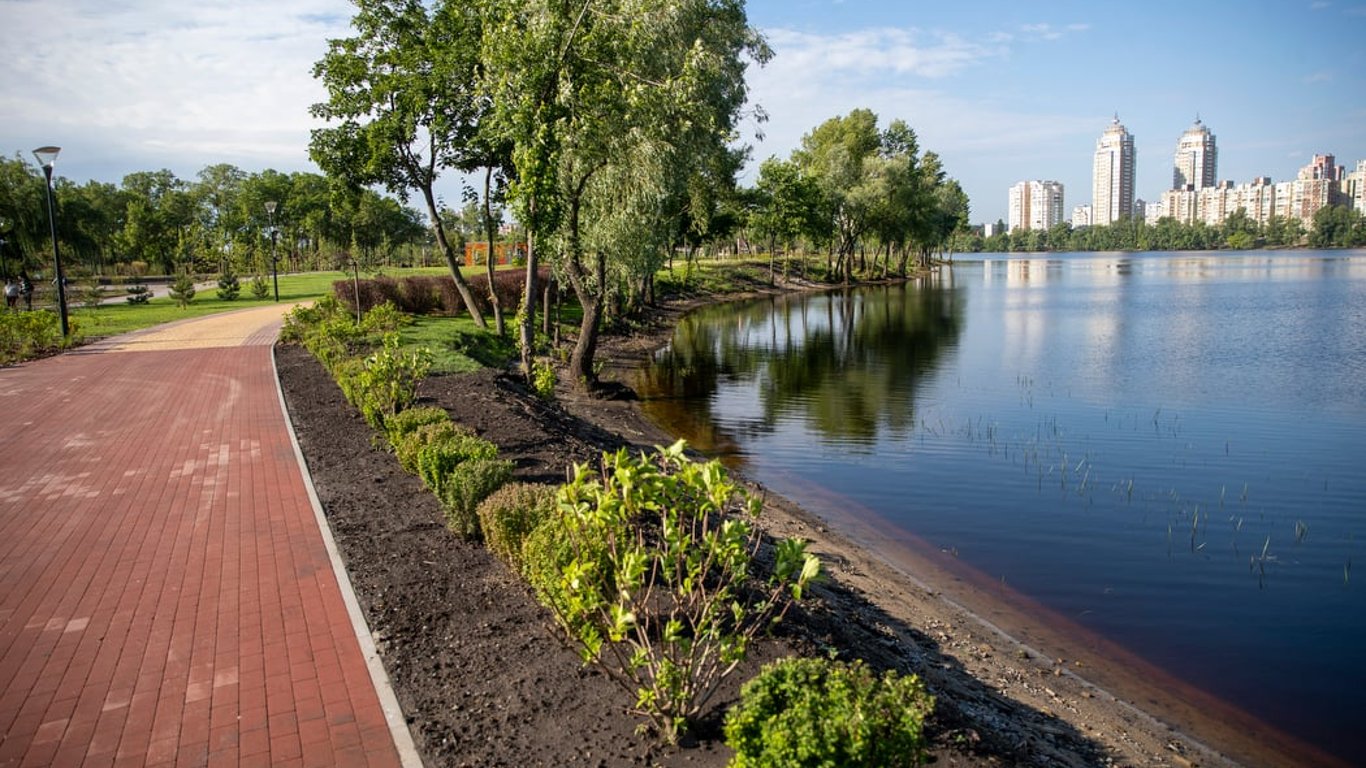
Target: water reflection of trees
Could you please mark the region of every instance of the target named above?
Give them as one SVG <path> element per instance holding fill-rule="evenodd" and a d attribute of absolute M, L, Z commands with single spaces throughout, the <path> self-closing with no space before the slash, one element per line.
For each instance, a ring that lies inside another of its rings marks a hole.
<path fill-rule="evenodd" d="M 684 435 L 705 450 L 729 453 L 735 438 L 771 433 L 779 422 L 796 418 L 828 441 L 870 445 L 882 429 L 894 435 L 907 433 L 915 424 L 914 394 L 921 380 L 937 366 L 945 351 L 955 347 L 963 325 L 963 292 L 935 286 L 895 285 L 813 295 L 787 295 L 758 301 L 706 308 L 682 320 L 670 345 L 642 375 L 642 390 L 651 413 L 666 427 Z M 729 417 L 731 435 L 718 429 L 711 397 L 727 382 L 748 382 L 758 401 L 757 413 Z"/>

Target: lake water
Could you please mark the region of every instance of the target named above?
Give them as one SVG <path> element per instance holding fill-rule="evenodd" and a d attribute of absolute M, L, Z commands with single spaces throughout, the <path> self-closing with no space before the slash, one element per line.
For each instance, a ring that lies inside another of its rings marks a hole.
<path fill-rule="evenodd" d="M 1366 438 L 1366 251 L 1057 254 L 1028 259 L 1002 254 L 958 261 L 922 284 L 782 297 L 706 308 L 684 319 L 670 344 L 636 382 L 648 412 L 666 428 L 742 468 L 756 481 L 800 501 L 813 484 L 823 490 L 832 521 L 840 498 L 959 558 L 961 562 L 1266 721 L 1353 761 L 1366 752 Z"/>

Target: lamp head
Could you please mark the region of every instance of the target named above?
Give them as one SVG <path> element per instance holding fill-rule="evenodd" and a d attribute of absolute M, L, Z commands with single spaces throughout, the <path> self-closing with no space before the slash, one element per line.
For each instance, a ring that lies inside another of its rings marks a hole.
<path fill-rule="evenodd" d="M 266 212 L 270 215 L 273 216 L 277 209 L 278 203 L 275 201 L 268 201 L 264 204 Z"/>
<path fill-rule="evenodd" d="M 44 146 L 32 151 L 40 167 L 50 171 L 54 167 L 57 157 L 61 150 L 61 147 L 51 146 Z"/>

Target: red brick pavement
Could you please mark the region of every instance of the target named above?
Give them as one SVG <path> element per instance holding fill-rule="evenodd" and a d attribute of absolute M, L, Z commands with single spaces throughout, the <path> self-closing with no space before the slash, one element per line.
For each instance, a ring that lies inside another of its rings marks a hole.
<path fill-rule="evenodd" d="M 77 352 L 0 371 L 0 734 L 0 766 L 209 765 L 399 765 L 399 758 L 329 561 L 286 429 L 274 382 L 268 345 L 193 350 Z"/>

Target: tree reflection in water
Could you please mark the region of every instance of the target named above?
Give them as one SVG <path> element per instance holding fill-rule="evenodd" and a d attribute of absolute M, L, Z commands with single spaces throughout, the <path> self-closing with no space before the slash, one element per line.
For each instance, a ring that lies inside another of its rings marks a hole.
<path fill-rule="evenodd" d="M 686 438 L 701 451 L 742 463 L 736 439 L 770 434 L 781 421 L 798 420 L 823 440 L 854 447 L 872 447 L 882 430 L 893 436 L 908 434 L 916 424 L 914 399 L 920 385 L 956 345 L 964 323 L 965 293 L 930 282 L 875 286 L 816 294 L 792 294 L 702 308 L 682 319 L 671 341 L 640 373 L 635 385 L 651 418 L 672 433 Z M 753 391 L 756 405 L 749 414 L 720 416 L 715 400 L 724 383 Z"/>

